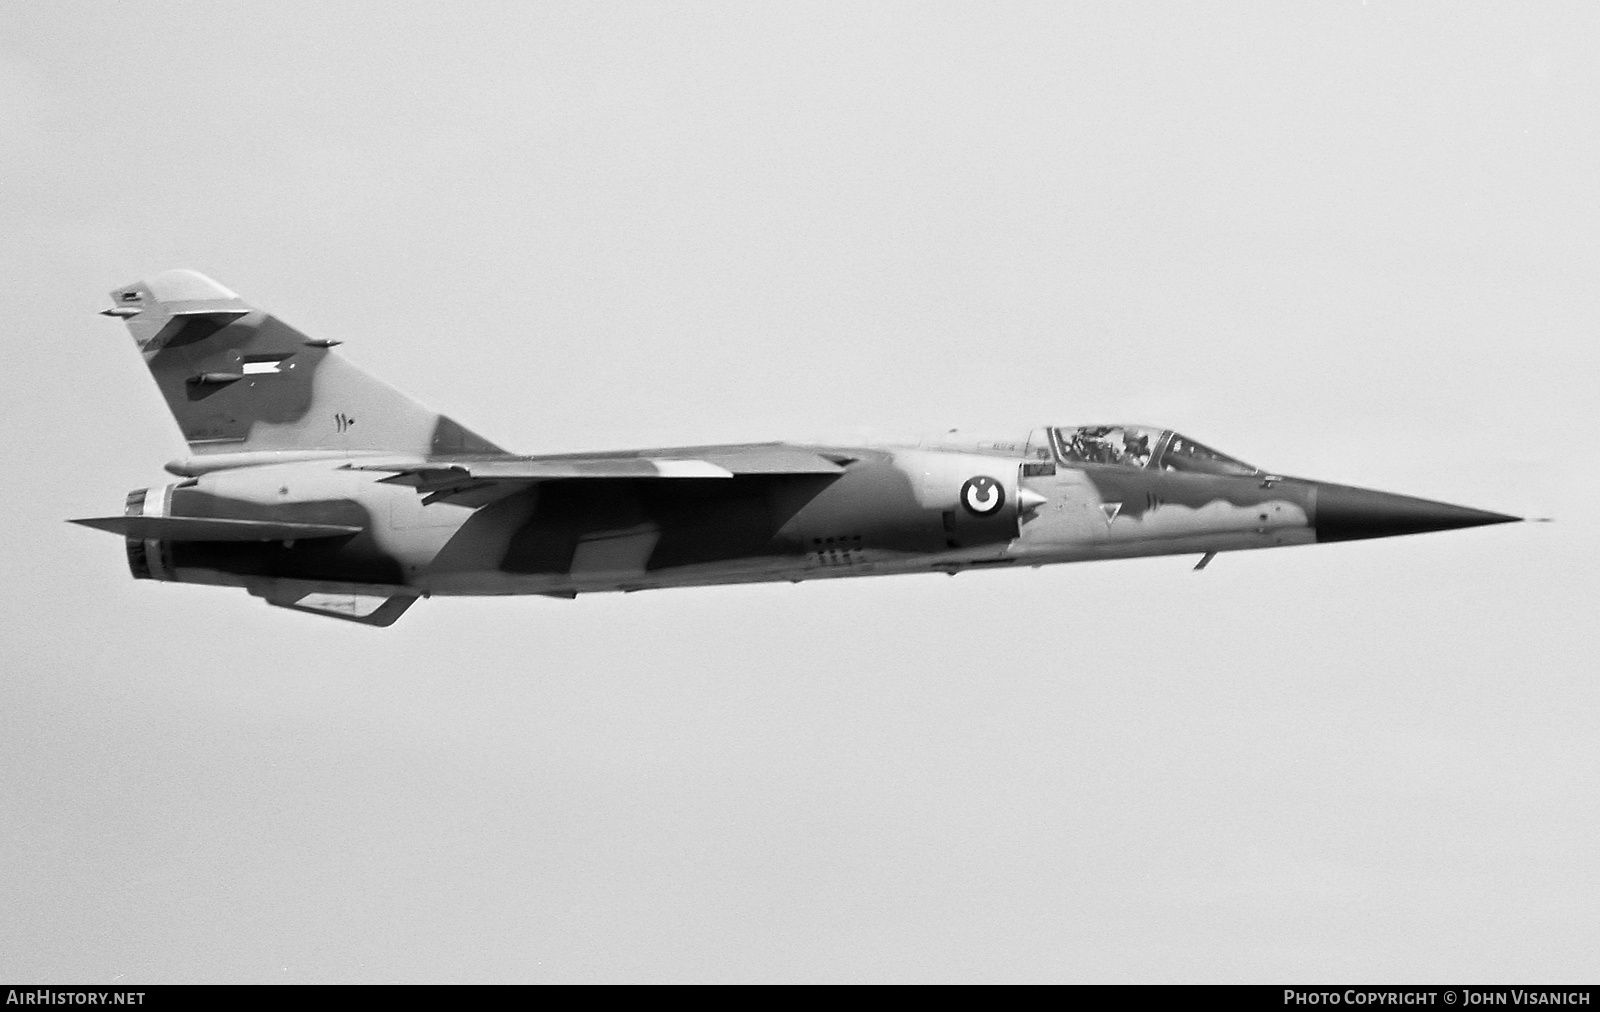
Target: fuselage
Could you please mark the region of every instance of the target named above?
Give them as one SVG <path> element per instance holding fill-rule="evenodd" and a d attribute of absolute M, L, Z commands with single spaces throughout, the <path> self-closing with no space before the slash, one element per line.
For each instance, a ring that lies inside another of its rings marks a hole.
<path fill-rule="evenodd" d="M 1014 440 L 949 438 L 908 446 L 809 446 L 842 466 L 838 475 L 738 474 L 723 478 L 572 479 L 537 482 L 479 505 L 432 501 L 411 486 L 388 482 L 369 456 L 223 468 L 130 496 L 130 514 L 344 525 L 361 529 L 348 537 L 263 541 L 128 539 L 135 576 L 248 587 L 258 593 L 280 581 L 327 590 L 424 595 L 571 594 L 713 584 L 962 570 L 1168 554 L 1197 554 L 1314 543 L 1317 484 L 1240 467 L 1223 473 L 1076 458 L 1058 430 L 1041 428 Z M 676 451 L 639 451 L 657 458 Z"/>

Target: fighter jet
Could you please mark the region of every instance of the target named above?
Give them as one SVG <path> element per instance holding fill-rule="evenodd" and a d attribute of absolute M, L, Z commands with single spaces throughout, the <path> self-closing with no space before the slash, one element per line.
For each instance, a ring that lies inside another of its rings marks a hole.
<path fill-rule="evenodd" d="M 114 290 L 106 315 L 124 320 L 190 449 L 165 467 L 181 481 L 129 492 L 122 515 L 71 521 L 122 536 L 134 578 L 243 588 L 271 605 L 378 626 L 391 625 L 419 596 L 528 594 L 570 599 L 582 593 L 1012 567 L 1157 555 L 1197 555 L 1200 568 L 1221 552 L 1391 536 L 1509 522 L 1519 517 L 1270 472 L 1235 459 L 1168 428 L 1136 424 L 1050 425 L 1003 435 L 946 434 L 895 445 L 731 444 L 532 456 L 515 454 L 410 399 L 348 362 L 330 340 L 309 337 L 196 271 L 171 270 Z"/>

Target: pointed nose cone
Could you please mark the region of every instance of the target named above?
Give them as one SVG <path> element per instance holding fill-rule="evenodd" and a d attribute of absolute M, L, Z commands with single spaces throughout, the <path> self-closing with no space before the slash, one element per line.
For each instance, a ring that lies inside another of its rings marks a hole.
<path fill-rule="evenodd" d="M 1315 487 L 1314 521 L 1317 542 L 1326 542 L 1385 537 L 1518 521 L 1523 518 L 1418 498 L 1347 486 L 1318 482 Z"/>

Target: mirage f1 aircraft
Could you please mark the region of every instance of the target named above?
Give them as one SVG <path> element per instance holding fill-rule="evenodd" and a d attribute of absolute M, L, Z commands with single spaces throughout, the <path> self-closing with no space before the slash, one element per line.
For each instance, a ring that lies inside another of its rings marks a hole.
<path fill-rule="evenodd" d="M 379 626 L 391 625 L 419 596 L 531 594 L 569 598 L 581 593 L 989 568 L 1169 554 L 1199 554 L 1201 567 L 1219 552 L 1399 535 L 1515 521 L 1520 517 L 1266 472 L 1165 428 L 1126 424 L 1044 427 L 995 439 L 950 433 L 908 445 L 733 444 L 546 456 L 515 455 L 404 396 L 348 362 L 333 349 L 338 341 L 308 337 L 199 273 L 175 269 L 114 290 L 108 316 L 124 319 L 189 446 L 191 456 L 165 465 L 181 482 L 129 492 L 124 515 L 72 521 L 122 536 L 134 578 L 242 587 L 272 605 Z"/>

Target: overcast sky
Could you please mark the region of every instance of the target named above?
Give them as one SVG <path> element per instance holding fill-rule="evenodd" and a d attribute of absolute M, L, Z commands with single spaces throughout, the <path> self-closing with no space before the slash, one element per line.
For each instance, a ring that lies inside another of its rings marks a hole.
<path fill-rule="evenodd" d="M 22 982 L 379 981 L 1584 981 L 1600 978 L 1600 661 L 1596 661 L 1600 212 L 1600 14 L 1591 3 L 1372 3 L 1357 4 L 9 4 L 0 23 L 0 287 L 12 317 L 6 332 L 0 713 L 0 979 Z M 429 599 L 385 631 L 272 609 L 239 591 L 132 581 L 120 541 L 61 521 L 112 514 L 184 447 L 122 326 L 97 316 L 112 287 L 172 266 L 198 269 L 500 444 L 531 453 L 939 428 L 1152 421 L 1271 469 L 1559 521 L 1227 556 L 1194 574 L 1193 558 L 581 598 Z"/>

